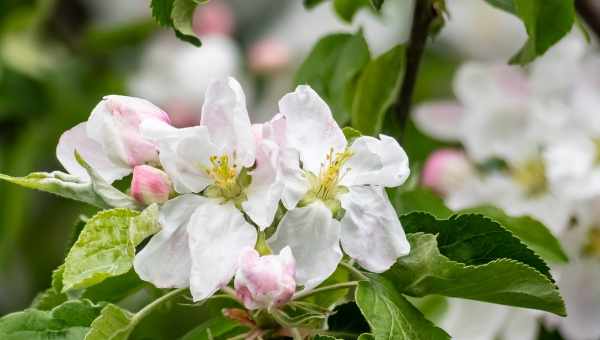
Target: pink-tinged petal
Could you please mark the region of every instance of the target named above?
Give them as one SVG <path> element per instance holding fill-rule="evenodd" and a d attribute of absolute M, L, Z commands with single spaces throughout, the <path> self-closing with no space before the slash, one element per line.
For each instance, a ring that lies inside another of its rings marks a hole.
<path fill-rule="evenodd" d="M 237 269 L 239 256 L 246 247 L 254 247 L 257 237 L 257 233 L 254 227 L 247 222 L 241 212 L 232 204 L 221 204 L 215 200 L 209 199 L 199 207 L 191 218 L 187 228 L 190 237 L 189 244 L 192 256 L 192 263 L 190 283 L 190 288 L 194 302 L 199 301 L 209 297 L 220 288 L 228 284 L 233 277 Z"/>
<path fill-rule="evenodd" d="M 165 112 L 151 103 L 143 99 L 131 97 L 111 95 L 105 97 L 93 110 L 87 125 L 87 133 L 89 137 L 99 143 L 107 157 L 117 164 L 131 167 L 147 163 L 154 163 L 158 161 L 158 151 L 155 145 L 143 137 L 140 132 L 140 125 L 146 121 L 153 120 L 170 124 L 170 119 Z"/>
<path fill-rule="evenodd" d="M 262 143 L 257 146 L 256 163 L 256 168 L 250 172 L 252 179 L 250 186 L 246 190 L 247 200 L 241 204 L 243 209 L 252 220 L 259 226 L 260 230 L 266 229 L 273 221 L 282 194 L 284 183 L 279 179 L 277 166 L 278 160 L 278 147 L 273 143 L 265 139 Z"/>
<path fill-rule="evenodd" d="M 399 257 L 407 255 L 410 251 L 410 245 L 407 240 L 403 229 L 396 212 L 392 206 L 383 188 L 367 186 L 350 187 L 350 191 L 341 197 L 342 206 L 345 210 L 345 214 L 341 221 L 342 226 L 341 241 L 344 251 L 366 269 L 373 272 L 383 272 L 390 268 Z"/>
<path fill-rule="evenodd" d="M 300 208 L 295 208 L 287 212 L 280 222 L 274 235 L 267 241 L 274 251 L 280 251 L 289 246 L 296 261 L 296 283 L 304 285 L 304 289 L 312 289 L 324 281 L 335 271 L 342 256 L 339 242 L 340 238 L 340 222 L 332 218 L 331 211 L 320 202 L 316 201 L 308 206 Z"/>
<path fill-rule="evenodd" d="M 246 167 L 250 167 L 254 164 L 255 154 L 254 134 L 253 134 L 246 106 L 245 96 L 239 83 L 233 77 L 228 79 L 214 82 L 210 85 L 206 92 L 205 100 L 202 108 L 201 125 L 207 127 L 211 138 L 211 142 L 224 152 L 230 155 L 235 155 L 237 164 Z"/>
<path fill-rule="evenodd" d="M 287 121 L 287 146 L 294 149 L 299 150 L 304 169 L 315 173 L 319 172 L 321 165 L 326 160 L 326 156 L 332 148 L 335 153 L 341 151 L 346 148 L 347 143 L 344 134 L 334 119 L 328 106 L 310 86 L 304 85 L 299 85 L 294 92 L 286 94 L 279 102 L 280 113 L 286 117 Z"/>
<path fill-rule="evenodd" d="M 100 174 L 104 180 L 110 183 L 127 175 L 132 171 L 129 167 L 122 167 L 112 162 L 103 152 L 101 145 L 87 136 L 86 122 L 79 124 L 62 134 L 57 145 L 56 154 L 58 160 L 69 173 L 78 177 L 85 181 L 91 180 L 85 169 L 79 164 L 75 158 L 75 151 L 77 150 L 90 166 Z"/>
<path fill-rule="evenodd" d="M 283 305 L 291 299 L 295 291 L 296 285 L 294 278 L 295 272 L 295 263 L 290 248 L 286 247 L 281 251 L 279 255 L 269 255 L 260 257 L 257 251 L 251 248 L 245 249 L 241 255 L 234 283 L 238 297 L 240 297 L 247 309 L 269 308 Z"/>
<path fill-rule="evenodd" d="M 268 39 L 264 40 L 261 40 L 253 44 L 250 48 L 248 55 L 249 68 L 252 72 L 260 74 L 271 74 L 283 70 L 289 65 L 290 59 L 290 52 L 287 45 L 280 41 L 272 39 Z"/>
<path fill-rule="evenodd" d="M 368 136 L 363 136 L 356 139 L 350 147 L 352 155 L 345 165 L 343 170 L 344 176 L 341 184 L 350 186 L 355 185 L 379 185 L 387 187 L 394 187 L 402 185 L 408 177 L 410 173 L 408 157 L 403 149 L 395 139 L 385 135 L 380 135 L 379 139 Z"/>
<path fill-rule="evenodd" d="M 171 180 L 167 174 L 161 170 L 147 165 L 141 165 L 135 167 L 133 170 L 133 175 L 131 185 L 131 196 L 138 202 L 147 205 L 154 203 L 163 203 L 168 200 L 172 190 Z"/>
<path fill-rule="evenodd" d="M 446 101 L 425 103 L 418 106 L 412 116 L 412 118 L 418 128 L 425 133 L 439 140 L 446 141 L 455 141 L 460 139 L 462 133 L 461 126 L 464 112 L 464 108 L 456 102 Z"/>
<path fill-rule="evenodd" d="M 197 6 L 194 12 L 192 22 L 192 29 L 195 34 L 200 37 L 212 34 L 230 35 L 234 32 L 235 20 L 232 10 L 226 2 L 217 0 L 217 1 L 214 0 L 200 6 Z"/>
<path fill-rule="evenodd" d="M 440 149 L 432 153 L 425 162 L 421 180 L 423 185 L 442 195 L 445 195 L 460 188 L 466 180 L 476 175 L 473 164 L 469 161 L 464 151 L 457 149 Z"/>
<path fill-rule="evenodd" d="M 134 269 L 142 280 L 150 282 L 158 288 L 181 288 L 188 287 L 191 267 L 191 256 L 188 244 L 189 236 L 186 227 L 194 211 L 208 199 L 195 195 L 182 195 L 164 204 L 161 208 L 159 219 L 162 230 L 151 238 L 147 245 L 137 254 L 134 260 Z"/>

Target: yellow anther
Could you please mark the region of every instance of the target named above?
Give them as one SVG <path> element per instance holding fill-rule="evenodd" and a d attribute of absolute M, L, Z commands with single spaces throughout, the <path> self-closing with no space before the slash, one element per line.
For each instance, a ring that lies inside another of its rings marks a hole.
<path fill-rule="evenodd" d="M 206 168 L 205 171 L 214 181 L 214 186 L 218 189 L 219 195 L 226 199 L 233 199 L 240 195 L 243 189 L 238 182 L 238 173 L 236 163 L 230 161 L 229 155 L 218 156 L 214 155 L 209 157 L 210 167 Z"/>
<path fill-rule="evenodd" d="M 317 186 L 315 193 L 317 198 L 324 200 L 334 198 L 338 186 L 344 175 L 341 171 L 343 166 L 350 158 L 354 154 L 348 149 L 343 150 L 345 151 L 335 153 L 332 147 L 326 157 L 326 161 L 322 166 L 319 174 Z"/>

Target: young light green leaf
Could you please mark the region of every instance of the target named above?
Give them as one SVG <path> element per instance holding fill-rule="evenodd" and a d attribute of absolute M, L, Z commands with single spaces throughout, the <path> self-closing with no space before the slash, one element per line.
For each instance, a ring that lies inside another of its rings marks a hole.
<path fill-rule="evenodd" d="M 201 45 L 200 41 L 193 31 L 192 26 L 193 15 L 196 7 L 206 0 L 174 0 L 171 15 L 173 26 L 177 33 L 179 33 L 178 37 L 183 38 L 187 41 L 192 43 L 197 46 Z"/>
<path fill-rule="evenodd" d="M 50 311 L 44 311 L 33 309 L 29 309 L 19 312 L 6 315 L 0 319 L 0 339 L 7 340 L 44 340 L 48 339 L 59 340 L 79 340 L 83 339 L 90 325 L 100 312 L 101 306 L 92 303 L 86 300 L 70 300 L 54 308 Z"/>
<path fill-rule="evenodd" d="M 514 14 L 520 18 L 525 26 L 528 36 L 528 40 L 518 53 L 511 59 L 511 63 L 525 64 L 531 62 L 537 57 L 543 54 L 553 45 L 570 32 L 575 22 L 575 9 L 573 0 L 485 0 L 489 3 L 499 8 Z"/>
<path fill-rule="evenodd" d="M 417 188 L 409 191 L 403 191 L 399 190 L 394 196 L 395 198 L 393 202 L 395 208 L 399 215 L 403 215 L 415 212 L 426 212 L 440 219 L 445 219 L 450 217 L 454 213 L 445 204 L 441 198 L 428 189 L 422 188 Z"/>
<path fill-rule="evenodd" d="M 91 218 L 86 225 L 65 259 L 65 270 L 63 276 L 63 291 L 88 287 L 103 281 L 108 277 L 117 276 L 128 272 L 132 265 L 133 258 L 135 254 L 135 247 L 129 240 L 129 226 L 132 218 L 138 216 L 139 212 L 126 209 L 114 209 L 100 212 Z"/>
<path fill-rule="evenodd" d="M 482 214 L 494 220 L 510 231 L 536 253 L 549 262 L 562 263 L 568 262 L 568 258 L 557 239 L 552 234 L 542 223 L 528 216 L 520 216 L 516 217 L 508 216 L 505 212 L 498 208 L 490 206 L 481 206 L 463 210 L 459 213 L 475 213 Z"/>
<path fill-rule="evenodd" d="M 424 317 L 420 311 L 413 306 L 394 288 L 393 284 L 386 279 L 376 275 L 370 275 L 369 280 L 360 282 L 355 294 L 355 300 L 365 318 L 371 326 L 372 336 L 375 340 L 391 339 L 404 340 L 435 340 L 450 339 L 449 335 L 441 329 L 436 327 L 428 320 Z"/>
<path fill-rule="evenodd" d="M 354 85 L 356 78 L 365 65 L 369 62 L 370 54 L 368 46 L 361 31 L 354 34 L 334 34 L 324 37 L 316 44 L 295 75 L 295 84 L 308 84 L 329 104 L 336 120 L 342 125 L 348 122 L 350 118 L 351 105 L 354 94 Z"/>
<path fill-rule="evenodd" d="M 87 172 L 90 178 L 92 191 L 98 196 L 110 207 L 133 209 L 139 209 L 139 206 L 134 199 L 115 188 L 103 179 L 96 170 L 91 167 L 81 156 L 76 150 L 75 157 L 77 161 Z"/>
<path fill-rule="evenodd" d="M 344 127 L 342 130 L 346 139 L 348 143 L 350 143 L 355 139 L 362 136 L 362 133 L 359 131 L 351 127 Z"/>
<path fill-rule="evenodd" d="M 474 265 L 467 265 L 448 258 L 440 253 L 442 246 L 438 246 L 435 234 L 416 233 L 407 235 L 411 246 L 411 251 L 410 255 L 400 258 L 392 268 L 383 275 L 396 285 L 398 290 L 406 294 L 419 297 L 434 294 L 482 301 L 512 306 L 537 309 L 550 312 L 562 316 L 566 315 L 564 303 L 554 283 L 547 277 L 530 266 L 516 260 L 503 258 L 493 260 L 484 264 Z M 469 253 L 470 249 L 466 246 L 463 253 Z"/>
<path fill-rule="evenodd" d="M 160 230 L 160 225 L 158 221 L 159 215 L 159 208 L 158 204 L 152 204 L 144 210 L 139 215 L 134 217 L 130 219 L 129 234 L 129 239 L 134 247 L 140 244 L 143 240 L 152 235 L 156 233 Z"/>
<path fill-rule="evenodd" d="M 85 336 L 84 340 L 127 340 L 134 327 L 133 323 L 131 321 L 133 314 L 113 304 L 107 304 L 102 310 L 100 314 L 91 324 L 89 331 Z"/>
<path fill-rule="evenodd" d="M 208 320 L 193 329 L 181 338 L 181 340 L 202 340 L 225 339 L 231 336 L 237 335 L 248 328 L 239 323 L 222 316 L 218 316 Z"/>
<path fill-rule="evenodd" d="M 401 85 L 405 70 L 405 49 L 403 45 L 399 45 L 370 62 L 363 71 L 358 81 L 352 107 L 352 125 L 366 135 L 375 135 L 380 131 L 386 112 L 391 105 L 395 96 Z"/>
<path fill-rule="evenodd" d="M 452 260 L 468 265 L 481 265 L 497 259 L 510 259 L 521 262 L 533 268 L 544 275 L 552 281 L 548 265 L 511 233 L 496 222 L 481 215 L 456 215 L 446 220 L 438 220 L 429 214 L 421 213 L 412 213 L 401 217 L 401 221 L 406 232 L 411 233 L 421 232 L 436 235 L 440 253 Z"/>
<path fill-rule="evenodd" d="M 335 11 L 339 17 L 348 23 L 351 23 L 354 16 L 362 7 L 370 7 L 370 0 L 333 0 L 333 6 Z"/>
<path fill-rule="evenodd" d="M 171 19 L 171 15 L 173 8 L 173 0 L 151 0 L 151 4 L 152 14 L 153 18 L 162 26 L 166 27 L 170 27 L 172 23 Z"/>

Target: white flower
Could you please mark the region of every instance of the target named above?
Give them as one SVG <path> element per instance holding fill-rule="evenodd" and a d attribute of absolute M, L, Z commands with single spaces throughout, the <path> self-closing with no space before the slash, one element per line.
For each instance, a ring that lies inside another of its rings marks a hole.
<path fill-rule="evenodd" d="M 459 189 L 464 183 L 475 175 L 475 169 L 473 165 L 468 159 L 465 153 L 459 149 L 444 148 L 436 151 L 431 154 L 426 161 L 423 169 L 421 181 L 423 186 L 429 187 L 436 192 L 444 196 Z"/>
<path fill-rule="evenodd" d="M 90 180 L 86 170 L 75 160 L 74 151 L 79 152 L 85 161 L 89 163 L 106 181 L 110 183 L 129 174 L 135 166 L 146 164 L 158 164 L 158 149 L 154 143 L 140 134 L 140 125 L 147 121 L 159 122 L 166 125 L 170 124 L 169 116 L 162 110 L 146 100 L 133 97 L 111 95 L 105 97 L 93 110 L 87 122 L 81 123 L 61 135 L 56 152 L 57 158 L 68 172 L 85 180 Z"/>
<path fill-rule="evenodd" d="M 295 263 L 294 258 L 289 247 L 286 247 L 277 255 L 260 256 L 258 252 L 252 248 L 248 248 L 244 250 L 240 257 L 239 264 L 234 283 L 237 294 L 244 304 L 248 309 L 269 308 L 283 305 L 291 299 L 295 291 L 296 285 L 294 278 L 295 272 Z"/>
<path fill-rule="evenodd" d="M 370 271 L 381 272 L 389 268 L 399 256 L 407 255 L 410 248 L 399 220 L 383 188 L 400 186 L 409 175 L 408 160 L 404 151 L 393 138 L 381 134 L 380 139 L 366 136 L 357 138 L 350 146 L 325 103 L 309 86 L 299 86 L 296 91 L 283 97 L 279 104 L 280 112 L 287 122 L 283 152 L 281 156 L 282 178 L 285 184 L 282 200 L 288 211 L 280 222 L 274 235 L 268 241 L 273 250 L 278 251 L 289 245 L 296 260 L 296 281 L 308 288 L 314 287 L 328 277 L 336 268 L 342 256 L 340 241 L 346 253 L 357 260 L 359 264 Z M 340 221 L 335 218 L 344 208 L 345 212 Z"/>
<path fill-rule="evenodd" d="M 160 221 L 163 228 L 136 257 L 134 266 L 141 278 L 159 287 L 190 287 L 194 301 L 205 299 L 231 280 L 237 268 L 239 256 L 244 248 L 255 246 L 257 235 L 256 229 L 244 217 L 245 212 L 262 230 L 271 224 L 276 211 L 282 187 L 278 182 L 276 163 L 276 144 L 269 139 L 255 139 L 245 106 L 245 97 L 240 86 L 233 78 L 210 84 L 207 91 L 200 126 L 178 129 L 159 122 L 151 122 L 143 126 L 144 133 L 156 141 L 159 146 L 161 164 L 172 179 L 175 191 L 182 195 L 166 203 L 161 210 Z"/>

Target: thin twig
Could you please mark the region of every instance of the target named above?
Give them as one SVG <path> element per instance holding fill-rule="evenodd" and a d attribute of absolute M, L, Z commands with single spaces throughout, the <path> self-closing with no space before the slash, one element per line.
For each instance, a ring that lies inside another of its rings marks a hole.
<path fill-rule="evenodd" d="M 361 280 L 368 280 L 368 277 L 352 265 L 349 264 L 344 262 L 340 262 L 340 265 L 344 266 L 346 268 L 351 271 L 352 274 L 356 277 Z"/>
<path fill-rule="evenodd" d="M 181 289 L 176 289 L 168 292 L 147 305 L 139 311 L 132 317 L 131 322 L 131 327 L 135 327 L 142 319 L 153 311 L 165 302 L 178 295 L 183 292 L 187 291 L 187 288 L 179 288 Z"/>
<path fill-rule="evenodd" d="M 294 295 L 293 299 L 295 300 L 300 299 L 320 293 L 325 291 L 342 289 L 355 287 L 358 285 L 358 281 L 351 281 L 347 282 L 344 282 L 327 286 L 320 287 L 309 291 L 300 292 Z"/>
<path fill-rule="evenodd" d="M 392 111 L 402 137 L 410 114 L 413 94 L 421 61 L 429 34 L 432 23 L 438 14 L 438 10 L 434 6 L 432 0 L 415 0 L 413 15 L 413 21 L 409 40 L 407 44 L 406 57 L 406 67 L 403 81 L 395 101 L 392 106 Z"/>

